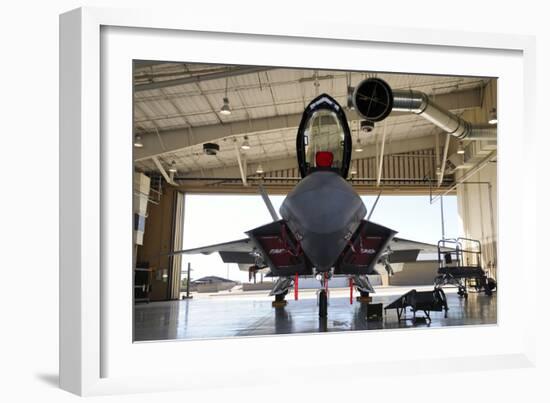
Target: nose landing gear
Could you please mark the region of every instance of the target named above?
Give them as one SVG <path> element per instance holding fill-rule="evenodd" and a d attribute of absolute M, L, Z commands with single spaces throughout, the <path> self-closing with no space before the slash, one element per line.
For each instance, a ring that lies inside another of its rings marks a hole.
<path fill-rule="evenodd" d="M 319 317 L 322 318 L 326 318 L 328 314 L 328 288 L 329 272 L 324 272 L 321 282 L 322 288 L 319 290 L 318 295 Z"/>
<path fill-rule="evenodd" d="M 324 318 L 326 318 L 328 314 L 328 298 L 326 290 L 322 289 L 319 293 L 319 317 Z"/>

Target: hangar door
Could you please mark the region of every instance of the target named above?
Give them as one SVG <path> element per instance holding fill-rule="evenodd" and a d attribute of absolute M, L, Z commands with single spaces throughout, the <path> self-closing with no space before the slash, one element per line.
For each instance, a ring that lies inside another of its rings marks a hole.
<path fill-rule="evenodd" d="M 171 246 L 171 250 L 175 251 L 183 249 L 183 234 L 184 200 L 185 200 L 184 193 L 176 191 L 174 194 L 173 205 L 172 227 Z M 168 299 L 176 300 L 180 299 L 181 274 L 182 254 L 171 256 L 169 264 L 170 264 L 170 274 L 168 288 Z"/>

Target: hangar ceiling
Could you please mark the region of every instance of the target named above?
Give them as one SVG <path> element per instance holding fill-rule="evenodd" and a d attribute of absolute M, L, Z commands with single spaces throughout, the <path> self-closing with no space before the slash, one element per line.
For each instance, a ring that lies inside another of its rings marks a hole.
<path fill-rule="evenodd" d="M 326 91 L 343 106 L 347 105 L 347 87 L 356 85 L 365 78 L 375 76 L 387 81 L 393 89 L 411 89 L 425 92 L 440 105 L 460 116 L 476 117 L 484 101 L 484 90 L 490 80 L 486 78 L 352 72 L 259 67 L 150 62 L 136 62 L 134 69 L 134 133 L 140 137 L 143 147 L 134 149 L 135 167 L 137 171 L 158 175 L 172 167 L 176 169 L 174 182 L 191 190 L 222 190 L 224 183 L 230 189 L 243 189 L 242 183 L 258 177 L 257 170 L 261 166 L 264 179 L 274 175 L 281 178 L 277 184 L 293 185 L 296 177 L 295 144 L 296 130 L 305 106 L 317 95 Z M 416 176 L 409 178 L 399 176 L 402 185 L 407 184 L 407 179 L 420 179 L 434 173 L 439 145 L 435 146 L 441 130 L 424 119 L 413 114 L 393 113 L 370 133 L 359 131 L 360 119 L 354 111 L 346 109 L 354 144 L 359 138 L 364 151 L 353 151 L 352 159 L 358 163 L 357 183 L 370 183 L 374 179 L 369 160 L 378 161 L 382 132 L 386 131 L 385 154 L 390 157 L 417 155 L 421 166 L 428 159 L 431 166 L 414 171 Z M 215 142 L 221 147 L 216 156 L 203 154 L 204 142 Z M 224 97 L 228 98 L 232 114 L 226 115 L 219 113 Z M 250 145 L 248 150 L 241 149 L 245 136 Z M 245 172 L 241 172 L 239 161 Z M 391 165 L 392 158 L 386 158 Z"/>

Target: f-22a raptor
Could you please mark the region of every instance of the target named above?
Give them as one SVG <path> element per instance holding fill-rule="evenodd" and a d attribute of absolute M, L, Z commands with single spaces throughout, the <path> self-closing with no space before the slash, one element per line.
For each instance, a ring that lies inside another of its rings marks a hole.
<path fill-rule="evenodd" d="M 362 297 L 374 292 L 367 275 L 376 274 L 375 265 L 380 262 L 392 275 L 392 263 L 415 261 L 420 252 L 437 252 L 437 246 L 395 237 L 396 231 L 365 219 L 367 210 L 362 200 L 347 180 L 351 159 L 352 139 L 344 110 L 335 99 L 324 93 L 314 99 L 305 109 L 298 129 L 296 141 L 297 161 L 302 178 L 284 200 L 279 211 L 282 218 L 278 218 L 266 194 L 263 195 L 274 221 L 246 232 L 247 238 L 225 243 L 175 252 L 186 254 L 209 254 L 217 251 L 225 263 L 252 264 L 255 269 L 268 271 L 268 275 L 278 278 L 269 294 L 275 298 L 275 303 L 283 302 L 290 288 L 297 285 L 298 278 L 304 276 L 316 276 L 322 284 L 318 293 L 319 316 L 327 317 L 328 280 L 333 276 L 348 276 L 351 287 L 355 287 Z"/>

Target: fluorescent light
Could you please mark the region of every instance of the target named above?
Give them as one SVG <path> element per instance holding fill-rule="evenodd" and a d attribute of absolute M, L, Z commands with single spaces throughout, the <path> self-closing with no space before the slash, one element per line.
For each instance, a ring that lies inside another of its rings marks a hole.
<path fill-rule="evenodd" d="M 141 140 L 141 136 L 139 135 L 135 135 L 134 143 L 134 147 L 138 148 L 142 148 L 143 146 L 143 144 Z"/>
<path fill-rule="evenodd" d="M 489 117 L 488 123 L 494 125 L 496 125 L 498 121 L 497 117 L 496 108 L 492 108 L 490 112 Z"/>
<path fill-rule="evenodd" d="M 220 110 L 220 114 L 225 115 L 230 115 L 231 113 L 231 111 L 228 98 L 224 96 L 223 100 L 223 104 Z"/>
<path fill-rule="evenodd" d="M 464 154 L 465 152 L 464 148 L 461 142 L 460 144 L 459 142 L 457 150 L 457 154 Z"/>
<path fill-rule="evenodd" d="M 175 173 L 177 172 L 176 163 L 177 162 L 173 161 L 172 162 L 169 168 L 169 172 Z"/>
<path fill-rule="evenodd" d="M 260 174 L 264 173 L 264 172 L 263 168 L 261 164 L 259 164 L 256 170 L 256 173 Z"/>

